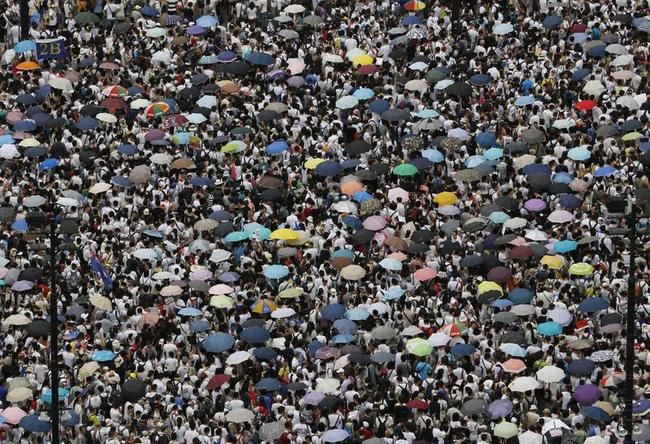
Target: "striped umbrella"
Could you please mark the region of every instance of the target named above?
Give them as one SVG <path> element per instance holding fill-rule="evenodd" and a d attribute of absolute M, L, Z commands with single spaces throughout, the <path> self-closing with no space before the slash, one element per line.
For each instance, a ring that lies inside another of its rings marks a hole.
<path fill-rule="evenodd" d="M 170 106 L 164 102 L 154 102 L 146 108 L 145 113 L 146 117 L 157 117 L 162 115 L 166 113 L 170 110 Z"/>
<path fill-rule="evenodd" d="M 109 97 L 123 97 L 127 95 L 128 95 L 128 91 L 125 87 L 118 85 L 113 85 L 104 89 L 102 93 L 106 96 Z"/>

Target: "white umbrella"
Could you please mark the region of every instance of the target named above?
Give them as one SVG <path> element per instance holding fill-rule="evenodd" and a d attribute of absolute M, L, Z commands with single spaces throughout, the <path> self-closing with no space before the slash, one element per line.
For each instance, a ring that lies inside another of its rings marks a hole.
<path fill-rule="evenodd" d="M 415 91 L 424 92 L 427 90 L 428 86 L 426 81 L 422 79 L 415 79 L 407 82 L 404 86 L 405 89 L 411 91 Z"/>
<path fill-rule="evenodd" d="M 18 157 L 20 156 L 20 154 L 15 144 L 6 144 L 1 146 L 0 149 L 0 158 L 7 159 Z"/>
<path fill-rule="evenodd" d="M 160 292 L 160 294 L 164 297 L 171 297 L 178 296 L 183 293 L 183 292 L 182 288 L 176 285 L 170 285 L 163 287 Z"/>
<path fill-rule="evenodd" d="M 336 360 L 334 364 L 335 365 L 334 369 L 337 370 L 341 369 L 349 365 L 349 355 L 343 355 Z"/>
<path fill-rule="evenodd" d="M 296 313 L 294 309 L 286 307 L 282 307 L 277 309 L 271 313 L 271 318 L 276 319 L 282 319 L 291 317 L 295 315 Z"/>
<path fill-rule="evenodd" d="M 536 372 L 537 379 L 544 383 L 552 383 L 561 381 L 565 376 L 565 372 L 561 368 L 554 366 L 550 365 L 544 367 Z"/>
<path fill-rule="evenodd" d="M 517 229 L 525 227 L 528 223 L 529 222 L 525 219 L 520 217 L 515 217 L 505 221 L 503 225 L 504 228 L 515 229 Z"/>
<path fill-rule="evenodd" d="M 151 278 L 155 280 L 180 280 L 180 277 L 175 274 L 174 274 L 170 272 L 165 271 L 161 272 L 158 272 L 153 274 Z"/>
<path fill-rule="evenodd" d="M 92 295 L 89 299 L 90 303 L 99 309 L 104 311 L 108 311 L 112 310 L 112 305 L 111 301 L 107 297 L 99 295 Z"/>
<path fill-rule="evenodd" d="M 26 387 L 18 387 L 11 390 L 6 396 L 6 400 L 10 402 L 21 402 L 32 398 L 33 394 L 31 389 Z"/>
<path fill-rule="evenodd" d="M 528 165 L 532 164 L 536 162 L 536 158 L 534 155 L 528 154 L 524 154 L 524 155 L 517 157 L 513 162 L 516 169 L 521 169 Z"/>
<path fill-rule="evenodd" d="M 508 23 L 501 23 L 503 24 L 498 24 L 493 27 L 493 33 L 497 35 L 505 35 L 510 33 L 514 31 L 514 28 L 512 24 Z"/>
<path fill-rule="evenodd" d="M 138 259 L 145 260 L 150 260 L 159 258 L 157 253 L 154 249 L 148 248 L 141 248 L 139 249 L 138 249 L 133 252 L 133 256 Z"/>
<path fill-rule="evenodd" d="M 589 437 L 582 443 L 585 444 L 609 444 L 610 441 L 609 441 L 602 437 L 598 435 L 594 435 L 594 436 Z"/>
<path fill-rule="evenodd" d="M 111 189 L 112 185 L 104 182 L 100 182 L 95 184 L 89 188 L 88 192 L 92 194 L 98 194 L 103 193 Z"/>
<path fill-rule="evenodd" d="M 284 8 L 284 12 L 288 14 L 298 14 L 303 13 L 306 9 L 303 5 L 297 4 L 292 4 Z"/>
<path fill-rule="evenodd" d="M 451 339 L 451 337 L 441 332 L 436 332 L 431 335 L 427 340 L 427 341 L 435 347 L 445 346 Z"/>
<path fill-rule="evenodd" d="M 250 353 L 249 353 L 245 351 L 238 351 L 228 356 L 226 360 L 226 364 L 231 365 L 235 365 L 240 364 L 246 361 L 251 357 Z"/>
<path fill-rule="evenodd" d="M 544 242 L 548 240 L 548 238 L 547 234 L 540 230 L 536 229 L 532 230 L 530 230 L 526 232 L 524 237 L 529 240 L 540 242 Z"/>
<path fill-rule="evenodd" d="M 328 53 L 324 53 L 322 58 L 324 62 L 334 63 L 339 64 L 337 63 L 342 63 L 345 61 L 344 60 L 340 55 Z"/>
<path fill-rule="evenodd" d="M 216 106 L 218 102 L 216 96 L 212 95 L 206 95 L 202 97 L 195 103 L 199 106 L 207 108 L 211 108 L 212 106 Z"/>
<path fill-rule="evenodd" d="M 601 95 L 606 89 L 602 83 L 598 80 L 592 80 L 588 82 L 587 82 L 583 88 L 583 92 L 597 97 Z"/>
<path fill-rule="evenodd" d="M 60 77 L 51 77 L 48 83 L 51 87 L 58 90 L 71 92 L 74 91 L 74 87 L 69 79 Z"/>
<path fill-rule="evenodd" d="M 569 311 L 565 309 L 560 308 L 556 308 L 551 310 L 547 313 L 547 317 L 551 319 L 551 320 L 564 326 L 568 326 L 572 321 L 573 317 Z"/>
<path fill-rule="evenodd" d="M 533 432 L 529 430 L 525 432 L 518 437 L 519 443 L 520 444 L 542 444 L 543 442 L 543 436 L 537 433 Z"/>
<path fill-rule="evenodd" d="M 362 278 L 366 275 L 366 270 L 361 266 L 354 264 L 352 264 L 345 267 L 341 270 L 341 275 L 345 280 L 352 281 L 356 281 Z"/>
<path fill-rule="evenodd" d="M 82 366 L 79 370 L 78 375 L 79 379 L 83 379 L 87 377 L 92 376 L 98 369 L 99 371 L 100 365 L 95 361 L 90 361 Z"/>
<path fill-rule="evenodd" d="M 31 321 L 28 317 L 23 314 L 16 314 L 9 316 L 5 319 L 3 323 L 6 325 L 21 326 L 27 325 L 32 322 Z"/>
<path fill-rule="evenodd" d="M 544 423 L 542 429 L 542 434 L 545 434 L 551 430 L 563 428 L 571 430 L 569 426 L 568 426 L 562 421 L 558 419 L 554 419 L 549 417 L 544 417 Z"/>
<path fill-rule="evenodd" d="M 151 103 L 150 101 L 146 99 L 141 98 L 139 99 L 133 100 L 130 104 L 130 108 L 133 109 L 143 109 L 149 106 Z"/>
<path fill-rule="evenodd" d="M 171 53 L 167 51 L 163 50 L 159 51 L 157 51 L 152 55 L 151 60 L 152 63 L 157 64 L 163 63 L 166 65 L 170 63 L 171 61 Z"/>
<path fill-rule="evenodd" d="M 617 99 L 616 104 L 627 108 L 632 111 L 638 110 L 640 108 L 640 104 L 636 101 L 634 97 L 626 95 L 622 96 Z"/>
<path fill-rule="evenodd" d="M 117 117 L 112 114 L 108 113 L 99 113 L 95 116 L 97 120 L 107 123 L 115 123 L 118 121 Z"/>
<path fill-rule="evenodd" d="M 63 206 L 66 207 L 79 206 L 80 202 L 76 200 L 71 198 L 65 197 L 61 197 L 56 201 L 57 205 Z"/>
<path fill-rule="evenodd" d="M 340 201 L 332 205 L 332 208 L 337 211 L 343 213 L 357 214 L 358 211 L 356 206 L 353 202 L 347 201 Z"/>
<path fill-rule="evenodd" d="M 610 44 L 606 46 L 605 51 L 610 54 L 620 55 L 629 53 L 628 52 L 627 50 L 623 45 L 617 43 L 611 44 Z"/>
<path fill-rule="evenodd" d="M 624 66 L 629 64 L 633 62 L 633 57 L 627 54 L 623 54 L 618 56 L 611 62 L 611 66 L 616 66 L 616 67 L 620 66 Z"/>
<path fill-rule="evenodd" d="M 423 331 L 419 328 L 417 326 L 411 325 L 403 330 L 401 334 L 402 336 L 411 337 L 419 335 L 423 333 Z"/>
<path fill-rule="evenodd" d="M 239 409 L 235 409 L 230 412 L 226 415 L 226 420 L 230 422 L 236 423 L 240 423 L 249 422 L 254 419 L 255 415 L 251 410 L 240 408 Z"/>
<path fill-rule="evenodd" d="M 220 249 L 215 249 L 212 253 L 209 259 L 211 261 L 215 263 L 219 263 L 228 260 L 232 255 L 232 253 L 226 250 Z"/>
<path fill-rule="evenodd" d="M 509 386 L 509 389 L 514 392 L 525 392 L 534 390 L 539 387 L 539 382 L 535 378 L 527 376 L 517 377 Z"/>
<path fill-rule="evenodd" d="M 157 165 L 168 165 L 172 162 L 172 158 L 169 154 L 165 153 L 156 153 L 152 155 L 151 155 L 149 159 L 150 162 Z"/>
<path fill-rule="evenodd" d="M 528 304 L 520 304 L 511 307 L 510 312 L 518 316 L 529 316 L 535 313 L 535 309 L 532 305 Z"/>

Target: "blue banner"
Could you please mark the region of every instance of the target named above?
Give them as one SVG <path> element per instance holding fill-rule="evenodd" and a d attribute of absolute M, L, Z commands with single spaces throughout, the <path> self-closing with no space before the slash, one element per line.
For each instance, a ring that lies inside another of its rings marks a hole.
<path fill-rule="evenodd" d="M 57 39 L 37 40 L 36 43 L 36 55 L 39 60 L 50 59 L 60 59 L 65 58 L 65 39 L 61 38 L 55 38 Z"/>

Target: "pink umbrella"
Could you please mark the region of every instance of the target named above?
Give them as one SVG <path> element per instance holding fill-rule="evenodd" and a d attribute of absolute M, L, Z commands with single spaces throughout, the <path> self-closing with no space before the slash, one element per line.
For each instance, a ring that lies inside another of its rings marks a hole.
<path fill-rule="evenodd" d="M 315 356 L 316 359 L 328 359 L 336 357 L 339 355 L 339 351 L 337 348 L 326 346 L 316 351 Z"/>
<path fill-rule="evenodd" d="M 6 423 L 13 424 L 18 424 L 22 418 L 28 414 L 21 409 L 17 407 L 9 407 L 0 412 L 0 416 L 4 417 Z"/>
<path fill-rule="evenodd" d="M 414 275 L 415 279 L 422 282 L 425 281 L 435 278 L 437 275 L 437 270 L 427 267 L 415 271 Z"/>
<path fill-rule="evenodd" d="M 379 231 L 387 226 L 387 222 L 385 218 L 381 216 L 370 216 L 363 221 L 363 227 L 368 230 L 375 231 Z"/>
<path fill-rule="evenodd" d="M 211 276 L 213 275 L 211 271 L 207 269 L 200 269 L 195 271 L 190 274 L 190 279 L 193 280 L 202 281 L 206 281 L 213 277 Z"/>
<path fill-rule="evenodd" d="M 573 191 L 578 192 L 582 192 L 586 191 L 589 186 L 589 183 L 581 179 L 576 178 L 569 184 L 569 188 Z"/>
<path fill-rule="evenodd" d="M 133 183 L 138 184 L 142 184 L 148 182 L 151 177 L 151 171 L 149 167 L 145 165 L 139 165 L 134 167 L 130 174 L 129 173 L 129 178 Z"/>
<path fill-rule="evenodd" d="M 554 210 L 548 217 L 548 221 L 554 223 L 564 223 L 572 221 L 574 218 L 573 214 L 565 210 Z"/>
<path fill-rule="evenodd" d="M 501 364 L 504 370 L 509 373 L 513 373 L 517 374 L 522 372 L 526 369 L 526 365 L 521 359 L 509 359 Z"/>
<path fill-rule="evenodd" d="M 309 405 L 316 406 L 326 397 L 323 393 L 315 391 L 314 391 L 307 393 L 303 398 L 305 404 Z"/>
<path fill-rule="evenodd" d="M 526 201 L 524 205 L 524 208 L 532 212 L 538 212 L 543 210 L 546 208 L 546 204 L 543 200 L 539 199 L 531 199 L 527 201 Z"/>
<path fill-rule="evenodd" d="M 145 140 L 150 142 L 158 140 L 164 139 L 166 133 L 163 131 L 159 129 L 152 129 L 145 134 Z"/>
<path fill-rule="evenodd" d="M 14 111 L 9 112 L 6 116 L 6 120 L 8 123 L 12 125 L 21 120 L 22 120 L 22 113 L 19 111 L 14 110 Z"/>
<path fill-rule="evenodd" d="M 396 202 L 398 198 L 401 198 L 403 202 L 405 202 L 409 200 L 409 193 L 405 190 L 399 187 L 391 189 L 390 189 L 388 193 L 388 199 L 393 202 Z"/>
<path fill-rule="evenodd" d="M 524 238 L 520 236 L 519 236 L 508 243 L 511 245 L 516 246 L 526 246 L 528 245 L 528 241 Z"/>

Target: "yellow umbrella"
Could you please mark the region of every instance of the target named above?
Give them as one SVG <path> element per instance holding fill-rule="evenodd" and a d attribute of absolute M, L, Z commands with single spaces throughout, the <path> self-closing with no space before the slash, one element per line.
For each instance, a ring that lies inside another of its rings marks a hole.
<path fill-rule="evenodd" d="M 309 241 L 310 239 L 310 233 L 300 230 L 299 231 L 295 231 L 297 235 L 297 239 L 291 239 L 286 241 L 286 244 L 292 246 L 299 246 L 303 245 Z"/>
<path fill-rule="evenodd" d="M 41 144 L 38 140 L 32 137 L 24 139 L 22 141 L 18 143 L 19 146 L 24 147 L 31 147 L 40 146 Z"/>
<path fill-rule="evenodd" d="M 565 265 L 565 261 L 562 257 L 558 256 L 545 255 L 540 262 L 542 265 L 546 265 L 549 269 L 556 270 L 562 269 Z"/>
<path fill-rule="evenodd" d="M 210 306 L 212 306 L 218 308 L 230 308 L 234 306 L 234 302 L 232 298 L 228 296 L 224 295 L 216 295 L 211 298 L 210 302 Z"/>
<path fill-rule="evenodd" d="M 501 286 L 495 282 L 491 281 L 485 281 L 480 283 L 478 287 L 479 294 L 483 294 L 488 292 L 491 291 L 496 291 L 500 293 L 501 294 L 503 294 L 503 290 Z"/>
<path fill-rule="evenodd" d="M 104 311 L 108 311 L 112 310 L 112 304 L 110 300 L 110 299 L 100 295 L 92 295 L 89 299 L 90 303 L 99 309 Z"/>
<path fill-rule="evenodd" d="M 620 138 L 624 141 L 634 141 L 644 136 L 640 133 L 635 131 L 636 132 L 631 132 L 624 135 Z"/>
<path fill-rule="evenodd" d="M 442 206 L 447 205 L 451 205 L 455 204 L 458 200 L 457 196 L 454 193 L 450 192 L 441 192 L 435 196 L 434 201 L 435 202 Z"/>
<path fill-rule="evenodd" d="M 270 239 L 283 240 L 294 240 L 298 239 L 298 234 L 295 230 L 284 228 L 280 228 L 282 229 L 277 229 L 270 234 Z"/>
<path fill-rule="evenodd" d="M 302 288 L 296 287 L 292 287 L 281 291 L 278 296 L 281 298 L 288 299 L 293 299 L 298 297 L 302 295 L 304 293 L 303 292 Z"/>
<path fill-rule="evenodd" d="M 371 65 L 374 61 L 373 57 L 367 54 L 363 54 L 356 56 L 353 60 L 353 66 L 356 67 L 368 65 Z"/>
<path fill-rule="evenodd" d="M 349 281 L 356 281 L 362 278 L 366 275 L 366 271 L 362 266 L 352 264 L 345 267 L 341 270 L 341 276 L 345 279 Z"/>
<path fill-rule="evenodd" d="M 311 158 L 306 161 L 305 160 L 304 167 L 307 169 L 314 170 L 321 163 L 325 161 L 325 159 L 319 158 Z"/>
<path fill-rule="evenodd" d="M 582 262 L 578 263 L 576 263 L 572 264 L 569 268 L 569 273 L 573 275 L 582 276 L 588 275 L 592 273 L 593 273 L 594 269 L 592 265 Z"/>
<path fill-rule="evenodd" d="M 99 364 L 95 361 L 90 361 L 85 364 L 79 369 L 78 376 L 79 379 L 83 379 L 87 377 L 91 376 L 100 368 Z"/>
<path fill-rule="evenodd" d="M 257 301 L 252 305 L 252 311 L 258 314 L 263 314 L 270 313 L 274 311 L 278 308 L 276 303 L 274 301 L 267 299 L 261 299 Z"/>

